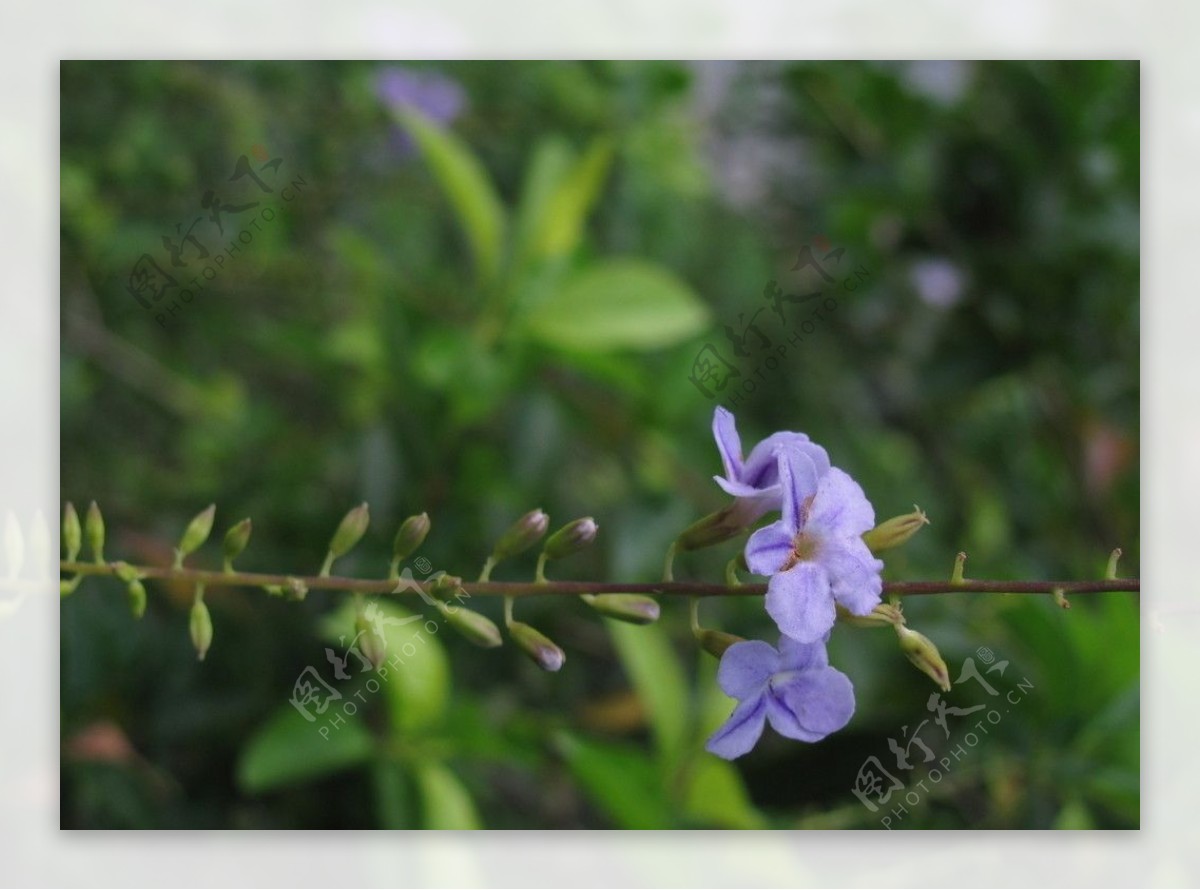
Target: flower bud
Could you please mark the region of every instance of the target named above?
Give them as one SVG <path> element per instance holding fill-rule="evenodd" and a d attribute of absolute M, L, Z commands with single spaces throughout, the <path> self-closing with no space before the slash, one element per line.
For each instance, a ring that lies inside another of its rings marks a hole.
<path fill-rule="evenodd" d="M 514 642 L 541 668 L 549 672 L 555 672 L 562 668 L 565 658 L 565 653 L 547 637 L 529 625 L 519 622 L 512 622 L 507 627 Z"/>
<path fill-rule="evenodd" d="M 743 638 L 726 632 L 707 628 L 699 628 L 694 633 L 697 642 L 704 650 L 715 657 L 720 659 L 728 648 L 736 643 L 743 642 Z"/>
<path fill-rule="evenodd" d="M 431 522 L 426 512 L 406 518 L 398 530 L 393 543 L 393 556 L 397 563 L 406 559 L 414 553 L 424 542 L 431 528 Z"/>
<path fill-rule="evenodd" d="M 215 504 L 210 504 L 207 508 L 195 516 L 188 525 L 181 538 L 178 550 L 180 557 L 187 556 L 196 550 L 206 542 L 211 532 L 215 511 Z"/>
<path fill-rule="evenodd" d="M 103 517 L 96 502 L 92 501 L 89 506 L 85 519 L 84 534 L 95 563 L 104 563 L 103 550 L 105 538 L 105 529 Z"/>
<path fill-rule="evenodd" d="M 573 521 L 564 526 L 554 533 L 547 541 L 543 549 L 547 559 L 558 559 L 578 551 L 589 545 L 594 541 L 599 528 L 592 517 L 585 517 Z"/>
<path fill-rule="evenodd" d="M 224 537 L 223 546 L 223 553 L 226 571 L 232 571 L 232 563 L 244 550 L 248 544 L 252 531 L 252 522 L 250 518 L 245 518 L 228 529 Z"/>
<path fill-rule="evenodd" d="M 138 571 L 128 563 L 124 561 L 117 561 L 113 566 L 115 574 L 119 579 L 127 584 L 139 578 Z"/>
<path fill-rule="evenodd" d="M 746 499 L 738 499 L 728 506 L 701 519 L 691 525 L 680 534 L 675 545 L 679 553 L 705 548 L 732 539 L 748 528 L 758 518 L 754 515 L 753 505 Z"/>
<path fill-rule="evenodd" d="M 147 603 L 147 596 L 145 588 L 142 582 L 139 579 L 135 578 L 128 582 L 127 587 L 128 600 L 133 617 L 140 619 L 144 614 Z"/>
<path fill-rule="evenodd" d="M 464 607 L 453 608 L 444 606 L 441 611 L 448 624 L 471 643 L 482 648 L 494 648 L 503 645 L 500 631 L 496 624 L 482 614 L 469 610 Z"/>
<path fill-rule="evenodd" d="M 616 593 L 599 595 L 583 594 L 581 597 L 589 606 L 601 614 L 612 618 L 639 625 L 651 624 L 659 618 L 660 612 L 659 603 L 651 597 L 637 594 Z"/>
<path fill-rule="evenodd" d="M 82 541 L 82 535 L 80 523 L 76 510 L 71 502 L 67 502 L 64 511 L 62 523 L 62 536 L 67 562 L 74 562 L 80 552 Z"/>
<path fill-rule="evenodd" d="M 335 558 L 342 556 L 356 545 L 364 535 L 369 523 L 369 505 L 365 502 L 347 512 L 334 534 L 329 545 L 328 551 Z"/>
<path fill-rule="evenodd" d="M 371 663 L 372 667 L 376 670 L 383 664 L 386 657 L 386 641 L 375 631 L 363 612 L 359 611 L 355 625 L 357 645 L 365 658 Z"/>
<path fill-rule="evenodd" d="M 493 561 L 498 562 L 519 554 L 531 547 L 544 537 L 548 529 L 549 517 L 540 508 L 529 512 L 513 523 L 498 541 L 493 549 L 491 557 Z"/>
<path fill-rule="evenodd" d="M 905 543 L 925 525 L 929 523 L 927 515 L 914 504 L 914 512 L 893 517 L 876 526 L 862 536 L 869 549 L 875 554 Z"/>
<path fill-rule="evenodd" d="M 213 627 L 208 609 L 202 597 L 202 591 L 199 591 L 191 609 L 189 621 L 189 629 L 192 642 L 197 652 L 199 660 L 203 661 L 213 639 Z"/>
<path fill-rule="evenodd" d="M 874 608 L 871 613 L 865 616 L 855 615 L 838 604 L 837 609 L 837 619 L 852 626 L 861 627 L 879 627 L 903 625 L 905 621 L 899 608 L 889 603 L 881 603 Z"/>
<path fill-rule="evenodd" d="M 948 692 L 951 688 L 947 667 L 936 647 L 926 636 L 903 625 L 896 625 L 895 629 L 898 636 L 901 650 L 914 665 L 933 680 L 943 691 Z"/>

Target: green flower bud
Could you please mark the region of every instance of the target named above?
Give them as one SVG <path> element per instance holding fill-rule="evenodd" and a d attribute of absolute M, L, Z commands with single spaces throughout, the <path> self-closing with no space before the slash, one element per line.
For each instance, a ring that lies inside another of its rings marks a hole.
<path fill-rule="evenodd" d="M 74 562 L 80 552 L 82 541 L 82 535 L 80 523 L 76 510 L 71 502 L 67 502 L 64 511 L 62 522 L 62 536 L 67 562 Z"/>
<path fill-rule="evenodd" d="M 194 517 L 188 525 L 181 537 L 178 552 L 181 558 L 191 554 L 206 542 L 211 532 L 215 513 L 215 504 L 211 504 Z"/>
<path fill-rule="evenodd" d="M 139 579 L 135 578 L 128 582 L 127 587 L 128 600 L 133 617 L 140 619 L 144 614 L 147 604 L 147 596 L 145 588 L 142 582 Z"/>
<path fill-rule="evenodd" d="M 949 673 L 946 665 L 935 645 L 926 636 L 903 625 L 894 625 L 898 636 L 901 650 L 911 663 L 928 676 L 945 692 L 950 691 Z"/>
<path fill-rule="evenodd" d="M 202 589 L 198 593 L 191 609 L 189 621 L 189 629 L 192 642 L 198 654 L 198 660 L 204 660 L 213 638 L 213 626 L 208 609 L 203 599 Z"/>
<path fill-rule="evenodd" d="M 87 511 L 84 528 L 84 534 L 95 563 L 104 563 L 103 550 L 105 538 L 105 530 L 104 521 L 97 503 L 92 500 Z"/>
<path fill-rule="evenodd" d="M 644 625 L 653 623 L 660 617 L 660 604 L 651 597 L 637 594 L 617 593 L 596 595 L 584 594 L 580 597 L 592 608 L 603 615 L 630 623 Z"/>
<path fill-rule="evenodd" d="M 365 502 L 347 512 L 332 537 L 328 550 L 334 559 L 343 555 L 355 546 L 362 538 L 369 524 L 369 505 Z"/>
<path fill-rule="evenodd" d="M 490 559 L 496 562 L 510 558 L 530 548 L 544 537 L 548 529 L 549 517 L 540 509 L 536 509 L 526 514 L 510 526 L 495 545 Z"/>
<path fill-rule="evenodd" d="M 838 604 L 837 609 L 837 619 L 852 626 L 861 627 L 879 627 L 903 625 L 905 621 L 899 608 L 889 603 L 881 603 L 875 607 L 869 615 L 863 616 L 854 615 Z"/>
<path fill-rule="evenodd" d="M 877 554 L 882 551 L 904 544 L 925 525 L 930 524 L 926 514 L 914 504 L 914 512 L 894 517 L 881 523 L 863 535 L 863 539 L 872 553 Z"/>
<path fill-rule="evenodd" d="M 138 572 L 133 566 L 124 561 L 119 561 L 114 564 L 114 569 L 115 573 L 119 579 L 127 584 L 140 578 Z"/>
<path fill-rule="evenodd" d="M 546 636 L 529 625 L 513 621 L 508 627 L 511 638 L 539 667 L 548 672 L 555 672 L 561 669 L 565 661 L 565 653 Z"/>
<path fill-rule="evenodd" d="M 226 571 L 232 571 L 232 563 L 244 550 L 248 544 L 252 531 L 252 522 L 250 518 L 245 518 L 228 529 L 223 539 L 223 554 Z"/>
<path fill-rule="evenodd" d="M 371 663 L 373 668 L 377 670 L 383 664 L 386 657 L 386 641 L 377 634 L 363 612 L 361 610 L 357 616 L 355 626 L 357 644 L 364 657 Z"/>
<path fill-rule="evenodd" d="M 549 538 L 544 546 L 543 551 L 547 559 L 559 559 L 585 548 L 594 541 L 598 531 L 598 527 L 592 517 L 584 517 L 573 521 L 562 527 Z"/>
<path fill-rule="evenodd" d="M 1061 588 L 1056 588 L 1051 592 L 1056 605 L 1063 609 L 1070 609 L 1071 607 L 1070 603 L 1065 595 L 1065 591 Z"/>
<path fill-rule="evenodd" d="M 699 645 L 707 652 L 715 657 L 720 659 L 728 648 L 736 643 L 745 641 L 741 637 L 722 631 L 706 628 L 701 628 L 693 633 Z"/>
<path fill-rule="evenodd" d="M 742 533 L 758 518 L 755 514 L 753 504 L 747 499 L 737 499 L 726 507 L 699 520 L 682 532 L 675 543 L 677 551 L 686 552 L 704 548 L 732 539 Z"/>
<path fill-rule="evenodd" d="M 414 553 L 424 542 L 431 528 L 431 522 L 426 512 L 406 518 L 398 530 L 393 543 L 393 556 L 397 563 L 406 559 Z"/>
<path fill-rule="evenodd" d="M 502 645 L 502 638 L 498 626 L 485 616 L 462 607 L 455 608 L 443 605 L 442 613 L 449 625 L 471 643 L 482 648 L 494 648 Z"/>

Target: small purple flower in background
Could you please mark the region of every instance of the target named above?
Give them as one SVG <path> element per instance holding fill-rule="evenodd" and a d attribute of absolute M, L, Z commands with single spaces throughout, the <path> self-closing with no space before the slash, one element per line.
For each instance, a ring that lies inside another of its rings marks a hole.
<path fill-rule="evenodd" d="M 414 69 L 398 66 L 388 66 L 379 71 L 375 80 L 375 91 L 380 100 L 392 110 L 414 109 L 433 122 L 444 126 L 455 120 L 462 112 L 466 104 L 465 92 L 458 82 L 435 71 Z M 393 137 L 398 149 L 405 154 L 411 153 L 414 148 L 412 141 L 400 128 L 395 128 Z"/>
<path fill-rule="evenodd" d="M 815 742 L 846 726 L 855 709 L 853 686 L 846 675 L 829 666 L 825 642 L 801 643 L 783 636 L 778 649 L 763 641 L 743 641 L 730 646 L 722 656 L 718 673 L 718 682 L 722 690 L 739 702 L 726 722 L 711 736 L 705 746 L 708 751 L 730 761 L 750 751 L 762 734 L 765 722 L 785 737 L 807 742 Z"/>
<path fill-rule="evenodd" d="M 743 461 L 741 443 L 733 414 L 719 405 L 714 411 L 713 434 L 724 465 L 725 477 L 714 476 L 715 481 L 730 495 L 746 502 L 751 507 L 752 519 L 770 511 L 780 509 L 782 494 L 778 464 L 779 455 L 785 451 L 792 456 L 804 498 L 816 491 L 818 481 L 830 468 L 830 461 L 825 450 L 809 440 L 806 434 L 791 432 L 777 432 L 758 443 L 751 451 L 749 457 Z"/>
<path fill-rule="evenodd" d="M 813 488 L 810 461 L 800 459 L 788 448 L 779 455 L 779 472 L 782 489 L 781 520 L 754 532 L 745 546 L 745 559 L 750 572 L 770 576 L 765 604 L 782 633 L 806 644 L 823 639 L 834 625 L 837 604 L 856 615 L 866 615 L 881 602 L 883 561 L 874 558 L 861 536 L 875 525 L 874 511 L 859 485 L 844 471 L 831 467 Z"/>

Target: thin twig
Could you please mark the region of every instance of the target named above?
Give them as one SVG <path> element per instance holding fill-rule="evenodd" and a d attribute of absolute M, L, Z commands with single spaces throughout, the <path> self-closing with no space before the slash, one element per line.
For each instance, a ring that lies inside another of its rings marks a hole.
<path fill-rule="evenodd" d="M 768 587 L 764 582 L 735 586 L 687 581 L 618 583 L 601 583 L 584 581 L 512 582 L 465 582 L 461 585 L 470 596 L 577 596 L 581 594 L 628 593 L 708 597 L 731 596 L 762 596 Z M 334 576 L 321 577 L 220 571 L 143 566 L 131 566 L 142 578 L 244 587 L 284 586 L 297 579 L 310 590 L 339 590 L 369 593 L 417 595 L 414 586 L 422 582 L 349 578 Z M 1074 581 L 1013 581 L 993 580 L 884 582 L 884 594 L 898 596 L 968 593 L 1052 594 L 1057 588 L 1069 595 L 1114 592 L 1140 593 L 1140 579 Z M 116 576 L 114 564 L 61 561 L 60 569 L 66 575 Z"/>

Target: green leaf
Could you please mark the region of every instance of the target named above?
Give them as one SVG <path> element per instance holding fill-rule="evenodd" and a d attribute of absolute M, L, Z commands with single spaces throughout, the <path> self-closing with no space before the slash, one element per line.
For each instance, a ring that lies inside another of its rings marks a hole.
<path fill-rule="evenodd" d="M 475 257 L 482 279 L 493 280 L 499 271 L 506 226 L 505 210 L 488 176 L 470 149 L 451 132 L 441 128 L 414 110 L 399 110 L 394 114 L 420 148 L 457 214 Z"/>
<path fill-rule="evenodd" d="M 662 763 L 668 774 L 673 774 L 686 746 L 689 699 L 688 688 L 681 666 L 664 630 L 656 625 L 636 626 L 609 619 L 604 619 L 625 671 L 632 683 L 648 715 Z"/>
<path fill-rule="evenodd" d="M 432 761 L 417 761 L 413 767 L 417 786 L 422 799 L 424 824 L 425 829 L 479 829 L 481 825 L 474 803 L 468 791 L 451 771 L 443 765 Z"/>
<path fill-rule="evenodd" d="M 765 827 L 765 821 L 752 805 L 740 775 L 733 765 L 703 751 L 698 756 L 688 782 L 684 806 L 686 812 L 689 817 L 707 825 L 736 829 L 760 829 Z"/>
<path fill-rule="evenodd" d="M 251 738 L 243 750 L 237 767 L 237 781 L 244 792 L 259 793 L 299 783 L 362 764 L 373 754 L 374 746 L 373 739 L 357 720 L 347 719 L 333 729 L 326 723 L 307 721 L 291 704 L 284 704 Z M 329 729 L 322 735 L 321 728 Z"/>
<path fill-rule="evenodd" d="M 377 758 L 371 770 L 371 779 L 373 787 L 378 818 L 378 829 L 408 829 L 421 827 L 413 823 L 411 815 L 411 795 L 407 773 L 403 765 L 391 759 Z"/>
<path fill-rule="evenodd" d="M 702 331 L 709 322 L 709 310 L 687 285 L 666 269 L 648 262 L 631 259 L 616 259 L 598 263 L 568 279 L 563 287 L 529 310 L 524 320 L 530 335 L 547 345 L 584 351 L 605 351 L 621 349 L 652 350 L 677 344 Z"/>
<path fill-rule="evenodd" d="M 392 727 L 409 733 L 422 731 L 440 724 L 445 713 L 450 693 L 450 675 L 448 658 L 437 634 L 442 631 L 442 619 L 429 615 L 420 616 L 383 597 L 375 597 L 368 601 L 381 611 L 386 646 L 382 669 L 377 675 L 380 686 L 379 694 L 387 701 Z M 353 602 L 348 601 L 322 621 L 323 634 L 330 642 L 341 646 L 340 655 L 359 632 L 355 628 L 356 613 Z M 438 622 L 438 631 L 430 634 L 425 625 L 427 620 Z M 350 670 L 357 670 L 357 660 L 352 657 Z M 363 671 L 354 676 L 368 676 Z"/>
<path fill-rule="evenodd" d="M 580 160 L 575 161 L 569 148 L 557 140 L 549 140 L 542 145 L 531 166 L 520 212 L 516 252 L 519 261 L 553 258 L 569 254 L 577 246 L 582 235 L 585 221 L 599 194 L 612 160 L 613 148 L 611 138 L 601 137 L 594 140 Z"/>
<path fill-rule="evenodd" d="M 704 824 L 737 829 L 756 829 L 765 827 L 765 820 L 752 804 L 740 774 L 733 765 L 702 749 L 703 741 L 726 720 L 736 703 L 722 692 L 716 681 L 717 661 L 701 652 L 696 682 L 703 691 L 699 708 L 697 748 L 687 768 L 684 807 L 688 816 Z"/>
<path fill-rule="evenodd" d="M 555 747 L 563 757 L 575 778 L 595 804 L 603 810 L 618 827 L 630 829 L 660 829 L 672 827 L 676 822 L 663 790 L 663 776 L 651 758 L 636 747 L 584 740 L 564 732 L 555 737 Z"/>

